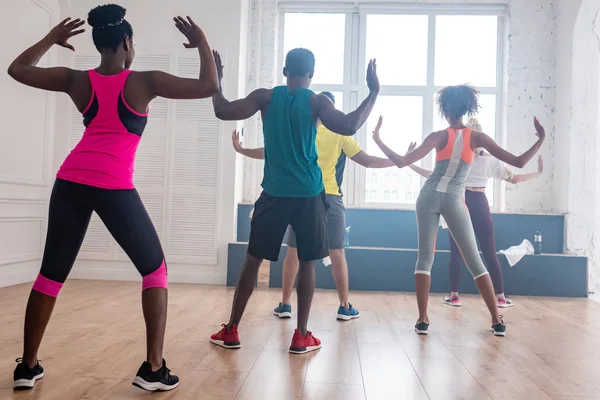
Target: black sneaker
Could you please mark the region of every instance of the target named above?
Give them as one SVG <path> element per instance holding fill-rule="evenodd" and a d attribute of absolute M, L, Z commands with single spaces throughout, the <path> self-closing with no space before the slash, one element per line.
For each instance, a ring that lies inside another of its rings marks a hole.
<path fill-rule="evenodd" d="M 27 364 L 23 362 L 22 357 L 15 360 L 18 364 L 14 371 L 13 376 L 14 380 L 13 387 L 14 390 L 25 390 L 32 389 L 34 386 L 36 381 L 42 379 L 44 375 L 44 371 L 38 361 L 34 367 L 30 369 Z"/>
<path fill-rule="evenodd" d="M 418 322 L 415 326 L 415 331 L 420 335 L 428 335 L 429 323 L 422 322 Z"/>
<path fill-rule="evenodd" d="M 161 368 L 153 373 L 151 364 L 146 361 L 140 367 L 132 383 L 133 385 L 148 391 L 169 391 L 175 389 L 179 383 L 179 377 L 170 374 L 170 370 L 166 367 L 166 363 L 163 358 L 163 364 Z"/>
<path fill-rule="evenodd" d="M 500 322 L 496 324 L 492 325 L 491 330 L 494 334 L 496 336 L 500 336 L 504 337 L 506 334 L 506 325 L 505 325 L 503 320 L 503 316 L 500 316 Z"/>

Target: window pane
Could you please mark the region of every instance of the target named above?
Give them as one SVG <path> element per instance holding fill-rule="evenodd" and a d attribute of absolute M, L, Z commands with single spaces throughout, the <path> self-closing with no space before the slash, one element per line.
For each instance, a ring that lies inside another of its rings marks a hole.
<path fill-rule="evenodd" d="M 366 48 L 367 65 L 369 59 L 376 58 L 378 62 L 378 74 L 382 85 L 407 85 L 414 86 L 426 84 L 427 72 L 428 16 L 424 15 L 367 15 Z"/>
<path fill-rule="evenodd" d="M 435 86 L 444 86 L 468 83 L 478 86 L 496 87 L 497 41 L 497 26 L 498 20 L 497 16 L 436 16 L 435 48 Z M 457 48 L 463 48 L 467 47 L 466 52 L 457 52 Z"/>
<path fill-rule="evenodd" d="M 320 83 L 339 84 L 343 83 L 344 68 L 345 26 L 345 14 L 290 13 L 286 13 L 284 25 L 284 44 L 283 65 L 285 65 L 285 57 L 288 51 L 298 47 L 309 49 L 314 53 L 316 62 L 313 83 Z"/>
<path fill-rule="evenodd" d="M 384 122 L 380 134 L 382 139 L 391 149 L 400 154 L 405 154 L 411 141 L 422 142 L 422 134 L 423 97 L 418 96 L 380 96 L 367 122 L 367 128 L 368 136 L 366 149 L 369 154 L 385 158 L 385 156 L 373 141 L 371 133 L 376 125 L 379 115 L 384 115 Z M 385 169 L 367 169 L 365 187 L 365 202 L 376 203 L 393 203 L 414 204 L 420 190 L 420 176 L 408 168 L 389 168 Z"/>
<path fill-rule="evenodd" d="M 335 108 L 341 111 L 343 111 L 343 92 L 335 92 L 331 91 L 331 92 L 334 96 L 335 100 Z"/>

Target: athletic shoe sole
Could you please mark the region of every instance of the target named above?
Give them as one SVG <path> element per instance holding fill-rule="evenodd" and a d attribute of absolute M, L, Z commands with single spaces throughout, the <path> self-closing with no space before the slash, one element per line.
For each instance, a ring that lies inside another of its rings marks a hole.
<path fill-rule="evenodd" d="M 514 306 L 514 304 L 497 304 L 497 307 L 500 308 L 510 308 Z"/>
<path fill-rule="evenodd" d="M 496 332 L 492 327 L 491 332 L 493 332 L 494 336 L 503 337 L 507 336 L 505 331 L 503 332 Z"/>
<path fill-rule="evenodd" d="M 160 391 L 169 391 L 174 389 L 178 387 L 179 382 L 173 385 L 166 385 L 160 382 L 147 382 L 139 376 L 136 376 L 131 384 L 144 390 L 153 392 Z"/>
<path fill-rule="evenodd" d="M 415 332 L 420 335 L 428 335 L 429 331 L 427 330 L 419 330 L 416 328 L 415 327 Z"/>
<path fill-rule="evenodd" d="M 241 344 L 240 342 L 234 343 L 236 342 L 226 342 L 219 340 L 210 339 L 210 342 L 215 345 L 228 349 L 237 349 L 241 348 Z"/>
<path fill-rule="evenodd" d="M 349 321 L 354 319 L 358 319 L 360 316 L 360 314 L 356 315 L 349 315 L 337 314 L 337 320 L 340 321 Z"/>
<path fill-rule="evenodd" d="M 38 375 L 37 375 L 32 379 L 31 380 L 25 379 L 19 379 L 13 382 L 13 389 L 16 390 L 25 390 L 32 389 L 34 386 L 36 381 L 37 381 L 43 378 L 44 374 L 43 372 Z"/>
<path fill-rule="evenodd" d="M 289 353 L 294 354 L 305 354 L 314 351 L 319 350 L 321 347 L 321 345 L 317 346 L 312 346 L 304 348 L 298 348 L 290 347 L 289 352 Z"/>
<path fill-rule="evenodd" d="M 443 300 L 442 299 L 442 303 L 448 306 L 455 307 L 461 307 L 461 303 L 454 304 L 449 302 L 447 302 Z"/>
<path fill-rule="evenodd" d="M 280 313 L 274 312 L 274 315 L 278 316 L 281 319 L 290 319 L 292 316 L 291 312 L 282 312 Z"/>

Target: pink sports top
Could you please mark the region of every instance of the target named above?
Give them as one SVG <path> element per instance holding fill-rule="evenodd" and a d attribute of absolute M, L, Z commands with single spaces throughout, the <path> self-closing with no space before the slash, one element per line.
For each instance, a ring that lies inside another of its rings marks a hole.
<path fill-rule="evenodd" d="M 66 158 L 57 174 L 57 178 L 73 182 L 106 189 L 133 189 L 134 162 L 138 145 L 147 122 L 148 113 L 142 114 L 135 111 L 126 103 L 124 96 L 124 88 L 128 77 L 131 71 L 127 70 L 115 75 L 102 75 L 93 70 L 88 70 L 92 91 L 92 95 L 89 104 L 82 113 L 85 129 L 82 139 Z"/>

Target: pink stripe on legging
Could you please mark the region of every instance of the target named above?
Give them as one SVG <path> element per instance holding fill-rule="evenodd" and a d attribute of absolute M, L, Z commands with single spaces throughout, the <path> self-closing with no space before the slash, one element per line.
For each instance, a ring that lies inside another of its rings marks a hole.
<path fill-rule="evenodd" d="M 164 259 L 161 266 L 155 271 L 147 275 L 142 278 L 142 291 L 150 288 L 168 288 L 168 282 L 166 265 Z"/>
<path fill-rule="evenodd" d="M 63 285 L 63 284 L 49 279 L 44 277 L 39 273 L 35 282 L 32 289 L 38 292 L 46 295 L 52 297 L 56 298 L 58 295 Z"/>

